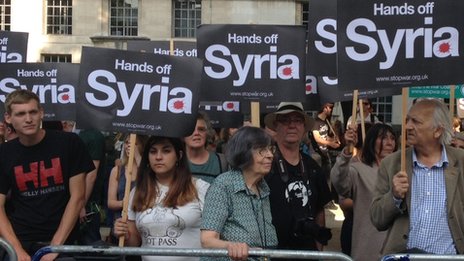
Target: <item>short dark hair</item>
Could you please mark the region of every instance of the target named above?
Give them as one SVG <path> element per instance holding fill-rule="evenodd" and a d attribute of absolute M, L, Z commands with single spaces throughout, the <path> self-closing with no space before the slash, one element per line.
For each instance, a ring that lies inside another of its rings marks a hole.
<path fill-rule="evenodd" d="M 232 137 L 227 144 L 226 153 L 226 158 L 230 166 L 234 169 L 245 169 L 253 164 L 253 160 L 252 149 L 257 148 L 261 148 L 266 146 L 271 145 L 272 141 L 271 137 L 262 129 L 257 127 L 248 126 L 244 126 L 239 129 Z"/>
<path fill-rule="evenodd" d="M 327 106 L 332 106 L 333 108 L 334 104 L 333 102 L 327 102 L 323 104 L 318 111 L 318 113 L 322 113 Z"/>
<path fill-rule="evenodd" d="M 393 135 L 396 141 L 397 139 L 397 137 L 393 129 L 390 125 L 379 123 L 372 125 L 367 133 L 365 139 L 362 150 L 361 161 L 367 165 L 372 166 L 375 161 L 376 163 L 376 154 L 375 147 L 377 138 L 380 137 L 384 138 L 389 132 Z M 398 145 L 395 141 L 395 146 L 394 151 L 396 151 Z M 381 146 L 380 150 L 383 148 Z"/>

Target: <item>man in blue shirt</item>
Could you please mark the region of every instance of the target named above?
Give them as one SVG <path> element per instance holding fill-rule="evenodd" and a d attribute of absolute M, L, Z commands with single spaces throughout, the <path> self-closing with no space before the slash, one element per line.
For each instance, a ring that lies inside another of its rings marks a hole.
<path fill-rule="evenodd" d="M 407 143 L 409 147 L 406 151 L 406 171 L 400 171 L 400 152 L 395 153 L 384 159 L 379 169 L 379 176 L 373 203 L 370 210 L 371 220 L 378 230 L 390 230 L 381 253 L 386 254 L 398 252 L 412 252 L 442 254 L 464 254 L 464 207 L 462 203 L 464 199 L 464 151 L 454 148 L 449 145 L 452 135 L 452 130 L 447 107 L 440 100 L 428 99 L 417 102 L 409 111 L 406 120 Z"/>

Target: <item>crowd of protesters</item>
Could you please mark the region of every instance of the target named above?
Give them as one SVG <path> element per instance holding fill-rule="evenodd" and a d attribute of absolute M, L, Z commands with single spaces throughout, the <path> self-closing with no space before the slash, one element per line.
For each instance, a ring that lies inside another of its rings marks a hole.
<path fill-rule="evenodd" d="M 363 100 L 363 113 L 358 113 L 356 122 L 352 118 L 343 132 L 330 123 L 333 103 L 324 104 L 314 120 L 308 115 L 300 102 L 281 102 L 276 111 L 264 115 L 264 128 L 247 126 L 223 129 L 221 135 L 216 135 L 206 114 L 199 113 L 194 131 L 189 137 L 136 136 L 133 160 L 129 158 L 130 145 L 129 136 L 104 134 L 97 130 L 82 130 L 72 121 L 59 122 L 58 131 L 43 122 L 44 112 L 37 95 L 25 89 L 10 93 L 5 101 L 5 119 L 0 125 L 1 144 L 0 151 L 0 235 L 12 245 L 21 261 L 28 261 L 38 249 L 47 245 L 73 245 L 117 244 L 119 238 L 123 236 L 126 246 L 165 248 L 222 248 L 228 251 L 228 258 L 165 256 L 126 257 L 126 259 L 161 260 L 262 260 L 248 255 L 250 249 L 278 249 L 323 251 L 329 240 L 341 240 L 344 252 L 359 261 L 376 260 L 388 253 L 462 254 L 464 250 L 464 165 L 463 136 L 455 120 L 452 124 L 447 107 L 440 100 L 426 99 L 415 102 L 406 116 L 406 169 L 402 170 L 398 135 L 390 125 L 381 122 L 373 114 L 371 101 Z M 346 215 L 346 237 L 335 239 L 325 223 L 325 210 L 339 205 Z M 126 182 L 131 188 L 128 200 L 127 219 L 122 217 Z M 101 238 L 100 224 L 111 226 L 109 238 Z M 71 257 L 51 252 L 41 259 L 50 260 Z M 359 135 L 365 126 L 367 135 Z M 361 126 L 360 117 L 367 123 Z"/>

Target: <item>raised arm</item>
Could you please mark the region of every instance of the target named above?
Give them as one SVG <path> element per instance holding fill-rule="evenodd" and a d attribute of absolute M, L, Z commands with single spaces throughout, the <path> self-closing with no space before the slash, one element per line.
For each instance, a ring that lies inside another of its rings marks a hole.
<path fill-rule="evenodd" d="M 108 208 L 115 211 L 119 211 L 122 210 L 123 206 L 123 201 L 117 199 L 117 193 L 119 181 L 118 180 L 119 173 L 119 168 L 124 167 L 122 166 L 116 166 L 112 168 L 109 179 L 108 190 L 108 198 L 107 200 Z"/>
<path fill-rule="evenodd" d="M 350 167 L 350 162 L 353 155 L 349 148 L 353 146 L 357 143 L 357 132 L 350 128 L 346 130 L 344 137 L 345 138 L 346 146 L 342 151 L 337 157 L 336 162 L 331 170 L 331 174 L 330 178 L 337 192 L 342 196 L 346 198 L 353 198 L 352 192 L 353 190 L 354 178 L 357 174 L 356 170 Z"/>

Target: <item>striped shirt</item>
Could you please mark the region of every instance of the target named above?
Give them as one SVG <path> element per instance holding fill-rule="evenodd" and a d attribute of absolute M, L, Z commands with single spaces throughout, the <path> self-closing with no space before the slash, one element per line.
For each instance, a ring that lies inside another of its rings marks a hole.
<path fill-rule="evenodd" d="M 457 254 L 448 222 L 446 188 L 445 182 L 444 171 L 448 164 L 448 159 L 443 145 L 442 154 L 441 158 L 436 164 L 429 168 L 418 161 L 417 156 L 414 150 L 412 155 L 413 163 L 413 172 L 411 188 L 410 225 L 409 237 L 407 245 L 408 249 L 414 248 L 418 248 L 430 253 L 439 254 Z"/>

